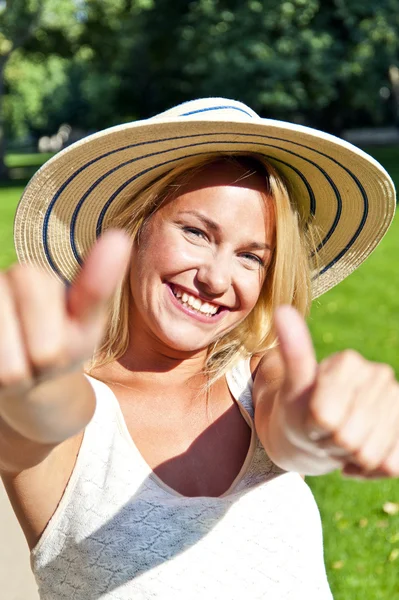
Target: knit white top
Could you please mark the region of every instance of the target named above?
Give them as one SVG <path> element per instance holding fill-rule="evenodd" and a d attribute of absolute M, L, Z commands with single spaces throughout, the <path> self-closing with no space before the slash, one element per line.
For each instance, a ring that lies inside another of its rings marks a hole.
<path fill-rule="evenodd" d="M 252 380 L 248 361 L 243 361 L 227 375 L 228 385 L 252 431 L 250 448 L 240 472 L 231 486 L 221 497 L 185 497 L 168 487 L 154 474 L 133 443 L 115 395 L 105 384 L 90 378 L 97 400 L 95 414 L 86 429 L 76 464 L 61 501 L 38 543 L 31 553 L 31 564 L 42 600 L 157 600 L 162 599 L 185 600 L 253 600 L 257 599 L 278 600 L 328 600 L 332 598 L 325 571 L 320 515 L 311 491 L 299 474 L 284 472 L 271 462 L 257 438 L 253 423 Z"/>

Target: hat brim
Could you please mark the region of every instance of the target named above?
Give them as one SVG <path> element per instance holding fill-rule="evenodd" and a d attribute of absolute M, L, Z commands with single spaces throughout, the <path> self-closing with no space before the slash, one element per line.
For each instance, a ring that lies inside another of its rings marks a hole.
<path fill-rule="evenodd" d="M 196 118 L 152 119 L 112 128 L 90 136 L 59 153 L 44 165 L 30 181 L 19 203 L 15 218 L 14 233 L 16 251 L 19 261 L 33 263 L 54 273 L 67 283 L 71 281 L 97 237 L 113 224 L 122 207 L 139 191 L 160 175 L 192 156 L 213 153 L 255 153 L 263 155 L 283 174 L 304 217 L 313 219 L 321 238 L 317 250 L 317 267 L 313 266 L 313 297 L 317 297 L 344 279 L 364 261 L 384 236 L 395 213 L 395 190 L 392 180 L 379 163 L 357 148 L 338 138 L 306 127 L 265 119 L 246 122 Z"/>

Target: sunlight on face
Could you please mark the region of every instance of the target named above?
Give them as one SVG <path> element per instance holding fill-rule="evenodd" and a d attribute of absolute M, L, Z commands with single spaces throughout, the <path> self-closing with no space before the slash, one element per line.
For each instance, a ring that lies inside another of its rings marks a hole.
<path fill-rule="evenodd" d="M 248 315 L 256 303 L 265 278 L 275 244 L 275 226 L 272 202 L 267 195 L 267 185 L 264 177 L 258 174 L 243 176 L 248 172 L 240 164 L 222 162 L 212 164 L 193 176 L 189 184 L 179 188 L 174 198 L 163 205 L 152 217 L 142 233 L 139 246 L 134 248 L 131 272 L 131 292 L 133 300 L 130 328 L 133 336 L 140 335 L 181 352 L 196 352 L 204 349 L 217 339 L 231 330 Z"/>

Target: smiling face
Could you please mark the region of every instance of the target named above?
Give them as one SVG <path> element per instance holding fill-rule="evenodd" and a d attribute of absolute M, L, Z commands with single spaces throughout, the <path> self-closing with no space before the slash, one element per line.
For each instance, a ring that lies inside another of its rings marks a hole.
<path fill-rule="evenodd" d="M 146 340 L 181 353 L 197 353 L 228 332 L 245 319 L 257 302 L 271 260 L 275 242 L 275 226 L 272 200 L 268 197 L 265 177 L 259 174 L 247 175 L 248 169 L 238 163 L 220 162 L 206 166 L 199 172 L 151 217 L 133 250 L 130 283 L 132 297 L 129 328 L 132 340 L 140 338 L 141 345 Z"/>

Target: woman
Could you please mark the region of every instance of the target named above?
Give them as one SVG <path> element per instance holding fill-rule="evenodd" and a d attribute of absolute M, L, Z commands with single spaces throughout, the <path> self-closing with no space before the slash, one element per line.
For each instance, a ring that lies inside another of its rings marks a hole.
<path fill-rule="evenodd" d="M 31 550 L 31 561 L 42 598 L 280 598 L 331 598 L 324 567 L 320 519 L 315 502 L 300 474 L 324 474 L 336 468 L 365 477 L 399 475 L 399 388 L 389 367 L 370 363 L 352 351 L 332 356 L 318 365 L 304 320 L 311 299 L 337 284 L 364 260 L 383 236 L 394 214 L 395 196 L 392 182 L 380 165 L 359 150 L 333 137 L 302 127 L 261 119 L 245 105 L 225 99 L 208 99 L 190 102 L 147 121 L 106 130 L 62 152 L 43 167 L 27 187 L 16 216 L 15 237 L 19 260 L 52 270 L 70 286 L 66 298 L 62 284 L 35 266 L 17 266 L 1 277 L 1 338 L 0 463 L 4 483 Z M 112 227 L 125 231 L 107 231 L 95 245 L 95 238 Z"/>

